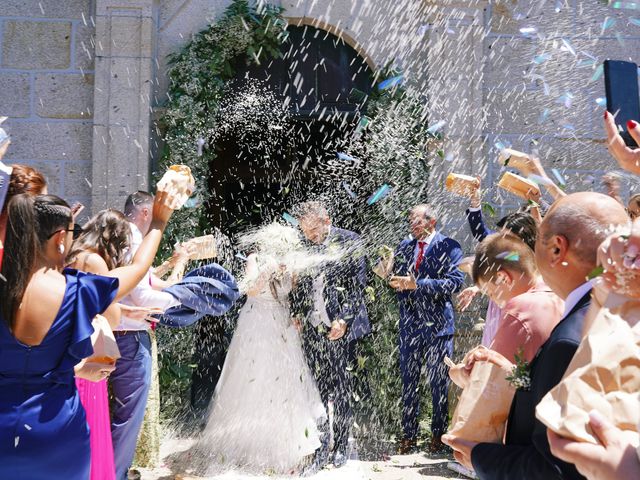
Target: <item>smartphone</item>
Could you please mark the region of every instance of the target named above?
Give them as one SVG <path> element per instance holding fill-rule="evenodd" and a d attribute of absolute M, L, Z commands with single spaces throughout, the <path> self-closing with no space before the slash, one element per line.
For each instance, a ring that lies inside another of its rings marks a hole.
<path fill-rule="evenodd" d="M 632 62 L 613 60 L 606 60 L 604 63 L 604 74 L 607 108 L 608 111 L 615 116 L 615 122 L 619 127 L 620 133 L 627 146 L 632 147 L 638 146 L 634 140 L 629 134 L 626 127 L 628 120 L 640 121 L 640 97 L 638 85 L 638 66 Z"/>

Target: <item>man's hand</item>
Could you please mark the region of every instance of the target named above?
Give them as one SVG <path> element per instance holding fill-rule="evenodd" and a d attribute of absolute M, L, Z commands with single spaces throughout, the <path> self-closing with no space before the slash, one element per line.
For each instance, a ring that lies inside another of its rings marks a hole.
<path fill-rule="evenodd" d="M 482 197 L 481 186 L 481 177 L 476 175 L 477 182 L 477 186 L 469 192 L 470 202 L 470 208 L 481 208 L 481 201 Z"/>
<path fill-rule="evenodd" d="M 547 431 L 550 448 L 553 455 L 567 462 L 574 464 L 579 472 L 590 480 L 610 480 L 640 478 L 640 461 L 637 455 L 636 448 L 640 437 L 637 432 L 621 431 L 596 411 L 592 411 L 589 415 L 590 419 L 589 424 L 595 435 L 601 441 L 600 445 L 570 440 L 560 436 L 550 430 Z"/>
<path fill-rule="evenodd" d="M 491 350 L 483 346 L 478 346 L 467 353 L 463 359 L 464 369 L 470 374 L 476 361 L 483 361 L 490 362 L 501 368 L 506 372 L 511 372 L 514 366 L 514 364 L 501 354 L 493 350 Z"/>
<path fill-rule="evenodd" d="M 617 161 L 621 168 L 635 174 L 640 174 L 640 148 L 633 149 L 627 146 L 619 132 L 613 115 L 609 112 L 605 112 L 604 117 L 605 128 L 608 139 L 608 149 L 611 154 Z M 632 120 L 627 123 L 627 130 L 636 143 L 640 144 L 640 127 L 638 123 Z"/>
<path fill-rule="evenodd" d="M 389 285 L 393 288 L 399 291 L 410 290 L 417 290 L 417 285 L 416 281 L 414 277 L 410 275 L 407 276 L 393 276 L 390 278 Z"/>
<path fill-rule="evenodd" d="M 454 451 L 454 458 L 461 464 L 470 469 L 474 469 L 471 460 L 471 453 L 473 449 L 478 443 L 473 441 L 467 440 L 451 435 L 446 434 L 441 437 L 442 442 L 451 447 Z"/>
<path fill-rule="evenodd" d="M 479 287 L 473 286 L 465 289 L 457 296 L 458 306 L 458 310 L 463 313 L 469 306 L 475 297 L 480 291 Z"/>
<path fill-rule="evenodd" d="M 341 320 L 335 320 L 332 322 L 331 329 L 327 337 L 330 340 L 335 341 L 341 339 L 346 333 L 347 329 L 347 325 L 344 320 L 340 319 Z"/>

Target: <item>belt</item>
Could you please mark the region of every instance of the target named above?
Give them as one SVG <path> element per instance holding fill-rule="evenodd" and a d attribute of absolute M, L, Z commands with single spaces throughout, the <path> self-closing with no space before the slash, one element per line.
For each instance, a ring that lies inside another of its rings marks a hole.
<path fill-rule="evenodd" d="M 115 330 L 114 332 L 113 330 L 114 336 L 124 336 L 128 335 L 145 333 L 148 334 L 148 330 Z"/>

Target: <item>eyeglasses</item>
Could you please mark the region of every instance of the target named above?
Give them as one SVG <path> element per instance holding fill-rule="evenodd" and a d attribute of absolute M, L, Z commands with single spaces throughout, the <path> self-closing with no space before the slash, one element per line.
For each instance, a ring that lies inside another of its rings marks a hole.
<path fill-rule="evenodd" d="M 61 229 L 55 231 L 48 236 L 47 239 L 49 239 L 55 235 L 57 233 L 61 231 L 72 232 L 73 232 L 73 239 L 76 240 L 83 232 L 83 228 L 79 225 L 74 223 L 73 228 Z"/>

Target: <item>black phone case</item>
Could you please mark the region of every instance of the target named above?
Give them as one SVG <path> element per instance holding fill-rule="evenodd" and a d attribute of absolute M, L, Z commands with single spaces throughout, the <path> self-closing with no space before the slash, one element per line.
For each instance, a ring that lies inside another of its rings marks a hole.
<path fill-rule="evenodd" d="M 617 125 L 622 127 L 621 135 L 627 146 L 632 147 L 638 146 L 627 130 L 626 125 L 628 120 L 640 121 L 640 96 L 638 88 L 638 67 L 635 63 L 615 60 L 606 60 L 604 63 L 604 74 L 607 109 L 611 114 L 616 115 L 615 120 Z"/>

